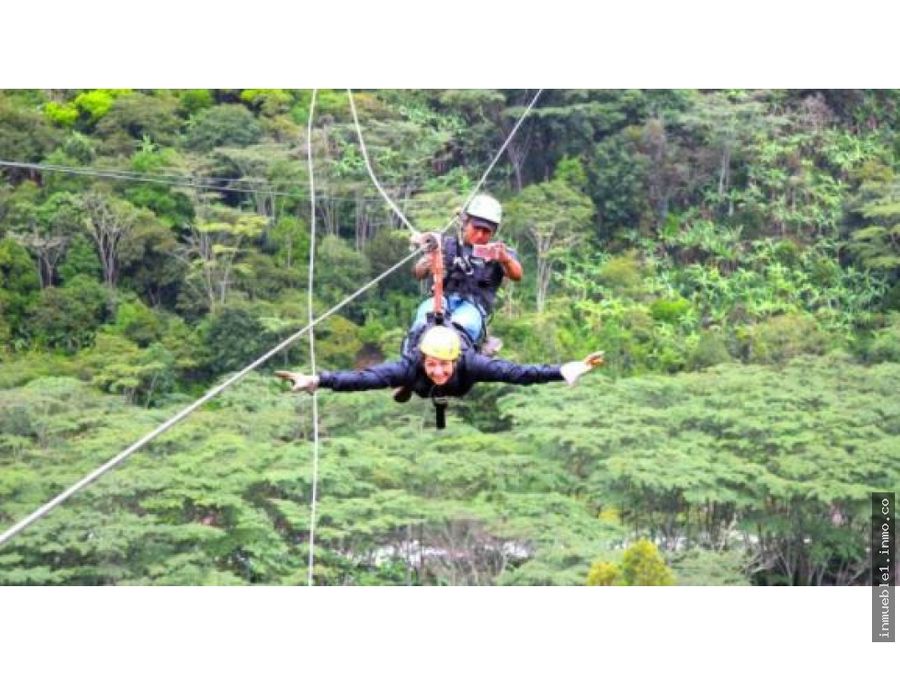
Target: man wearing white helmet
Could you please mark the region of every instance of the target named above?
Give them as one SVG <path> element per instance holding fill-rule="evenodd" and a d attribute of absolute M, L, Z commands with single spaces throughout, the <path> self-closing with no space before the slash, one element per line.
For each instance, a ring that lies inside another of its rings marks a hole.
<path fill-rule="evenodd" d="M 462 213 L 462 242 L 454 236 L 444 236 L 441 242 L 444 260 L 444 311 L 450 315 L 452 321 L 464 329 L 474 344 L 481 346 L 486 336 L 486 321 L 493 309 L 496 294 L 505 276 L 516 282 L 521 280 L 523 272 L 514 250 L 499 242 L 489 243 L 502 222 L 502 207 L 494 197 L 482 193 L 473 198 Z M 420 303 L 412 329 L 420 327 L 426 323 L 428 314 L 433 308 L 432 300 L 428 299 Z M 430 264 L 427 255 L 416 263 L 413 272 L 417 279 L 424 279 L 430 272 Z"/>

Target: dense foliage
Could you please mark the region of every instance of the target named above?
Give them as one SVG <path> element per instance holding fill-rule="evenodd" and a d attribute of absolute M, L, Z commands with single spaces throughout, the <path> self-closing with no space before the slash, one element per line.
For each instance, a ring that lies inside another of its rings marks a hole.
<path fill-rule="evenodd" d="M 448 431 L 437 434 L 428 403 L 394 404 L 386 392 L 321 396 L 323 432 L 315 575 L 318 584 L 851 584 L 865 581 L 868 492 L 900 489 L 900 132 L 900 93 L 893 91 L 545 91 L 486 184 L 505 206 L 501 238 L 520 252 L 526 278 L 502 291 L 491 330 L 504 338 L 504 358 L 555 363 L 604 348 L 609 367 L 572 388 L 482 386 L 454 406 Z M 147 432 L 202 392 L 306 323 L 310 203 L 305 151 L 312 92 L 284 90 L 121 90 L 0 91 L 0 386 L 0 528 L 6 527 Z M 283 393 L 270 376 L 272 367 L 305 367 L 306 347 L 298 344 L 0 549 L 1 583 L 305 583 L 312 467 L 310 401 Z M 369 153 L 381 182 L 421 229 L 443 226 L 461 204 L 534 93 L 523 91 L 383 91 L 355 94 Z M 319 91 L 312 137 L 317 186 L 316 311 L 323 311 L 407 254 L 406 231 L 370 184 L 344 92 Z M 400 271 L 317 328 L 318 366 L 344 369 L 394 356 L 424 287 Z"/>

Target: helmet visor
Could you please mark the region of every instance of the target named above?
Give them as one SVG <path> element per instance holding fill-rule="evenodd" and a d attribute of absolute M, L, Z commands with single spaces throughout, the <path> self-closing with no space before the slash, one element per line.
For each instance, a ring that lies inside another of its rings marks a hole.
<path fill-rule="evenodd" d="M 474 227 L 487 230 L 494 234 L 497 228 L 497 224 L 474 216 L 468 216 L 468 223 Z"/>

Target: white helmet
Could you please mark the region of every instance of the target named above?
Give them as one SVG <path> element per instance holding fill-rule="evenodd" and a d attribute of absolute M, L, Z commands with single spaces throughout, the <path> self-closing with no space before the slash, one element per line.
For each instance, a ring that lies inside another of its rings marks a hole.
<path fill-rule="evenodd" d="M 466 215 L 487 221 L 496 225 L 495 230 L 499 227 L 502 217 L 502 208 L 499 202 L 494 198 L 488 194 L 482 193 L 474 197 L 468 205 L 465 211 Z"/>

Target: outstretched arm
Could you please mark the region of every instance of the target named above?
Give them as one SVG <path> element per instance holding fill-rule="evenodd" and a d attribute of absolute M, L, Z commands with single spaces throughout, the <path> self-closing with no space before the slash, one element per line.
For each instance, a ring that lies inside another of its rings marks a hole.
<path fill-rule="evenodd" d="M 563 378 L 559 365 L 532 364 L 521 364 L 499 359 L 488 358 L 475 353 L 470 359 L 468 363 L 474 381 L 491 382 L 502 382 L 521 385 L 528 385 L 562 380 Z"/>
<path fill-rule="evenodd" d="M 589 355 L 582 360 L 559 365 L 533 364 L 520 364 L 503 360 L 489 358 L 476 354 L 471 357 L 470 365 L 473 377 L 476 381 L 495 382 L 502 382 L 521 385 L 529 385 L 564 380 L 573 385 L 580 376 L 597 366 L 603 365 L 603 352 L 596 352 Z"/>
<path fill-rule="evenodd" d="M 281 378 L 292 382 L 294 392 L 305 391 L 312 394 L 319 386 L 337 391 L 356 391 L 394 387 L 412 383 L 415 375 L 414 365 L 405 360 L 379 364 L 362 370 L 352 371 L 323 371 L 318 374 L 309 376 L 289 371 L 276 371 L 275 375 Z"/>

